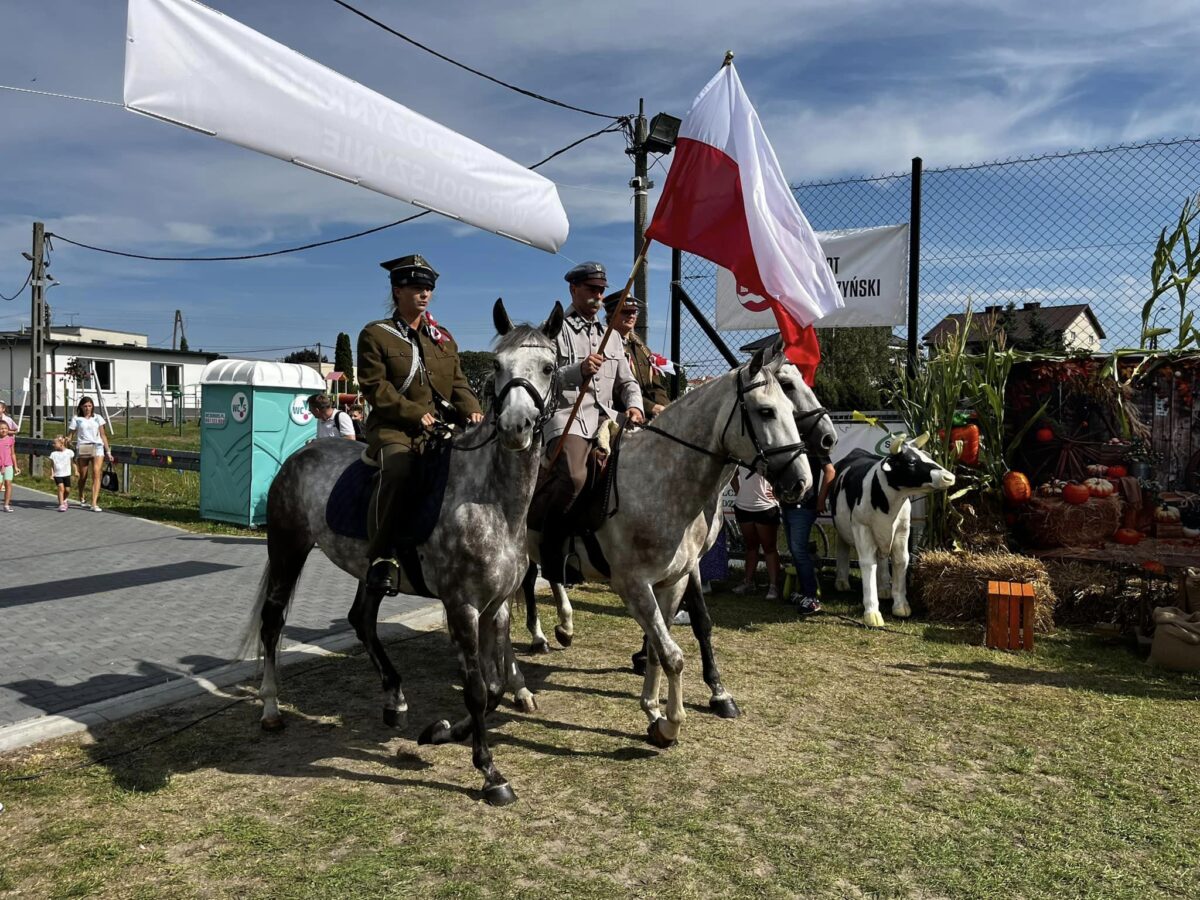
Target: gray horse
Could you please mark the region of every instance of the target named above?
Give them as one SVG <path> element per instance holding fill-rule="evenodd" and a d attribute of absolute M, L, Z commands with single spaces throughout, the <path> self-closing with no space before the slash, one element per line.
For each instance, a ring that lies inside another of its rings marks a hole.
<path fill-rule="evenodd" d="M 509 804 L 517 798 L 493 763 L 483 717 L 511 689 L 520 708 L 530 712 L 537 707 L 517 668 L 509 637 L 509 601 L 519 588 L 526 566 L 526 515 L 535 484 L 541 448 L 540 426 L 552 409 L 556 360 L 554 340 L 564 321 L 560 303 L 542 327 L 513 326 L 500 300 L 492 312 L 499 337 L 495 348 L 494 399 L 487 419 L 453 443 L 444 497 L 434 529 L 418 550 L 423 578 L 431 593 L 444 603 L 449 631 L 461 658 L 468 716 L 453 725 L 443 719 L 429 726 L 419 737 L 419 743 L 444 743 L 473 737 L 473 763 L 484 775 L 483 797 L 493 805 Z M 408 708 L 397 675 L 375 630 L 382 594 L 364 588 L 368 563 L 365 539 L 338 534 L 329 527 L 326 514 L 332 492 L 346 471 L 360 459 L 360 447 L 348 441 L 316 440 L 290 457 L 281 468 L 268 493 L 268 560 L 243 649 L 248 655 L 261 643 L 264 659 L 262 726 L 270 731 L 281 727 L 275 654 L 290 600 L 309 552 L 317 544 L 332 562 L 361 581 L 349 618 L 383 680 L 385 721 L 397 725 Z M 403 590 L 414 591 L 406 575 Z"/>
<path fill-rule="evenodd" d="M 765 471 L 781 490 L 806 490 L 813 479 L 795 423 L 792 405 L 776 376 L 785 361 L 780 356 L 765 366 L 761 350 L 749 363 L 699 387 L 666 408 L 649 427 L 623 437 L 614 490 L 620 506 L 596 536 L 608 565 L 580 552 L 584 577 L 592 581 L 609 581 L 647 637 L 651 653 L 640 700 L 649 721 L 648 736 L 660 748 L 674 744 L 685 717 L 681 683 L 683 653 L 670 635 L 668 625 L 706 544 L 721 490 L 739 464 Z M 665 717 L 659 710 L 660 662 L 668 679 L 668 700 Z M 539 534 L 528 533 L 530 559 L 537 560 Z M 561 585 L 556 593 L 565 600 Z"/>
<path fill-rule="evenodd" d="M 764 365 L 777 364 L 776 377 L 793 407 L 798 432 L 807 449 L 829 454 L 837 443 L 837 432 L 827 411 L 804 381 L 798 368 L 782 358 L 778 344 L 764 356 Z M 740 711 L 733 696 L 724 686 L 711 642 L 712 627 L 697 565 L 689 577 L 683 600 L 687 605 L 693 633 L 698 642 L 704 679 L 711 692 L 709 708 L 722 718 L 736 718 Z M 549 653 L 549 645 L 538 619 L 534 589 L 538 567 L 531 564 L 522 586 L 526 603 L 526 625 L 532 637 L 531 653 Z M 551 589 L 557 610 L 558 622 L 554 628 L 556 640 L 566 648 L 573 642 L 573 611 L 565 586 L 551 582 Z M 708 531 L 701 553 L 705 553 L 717 542 L 722 526 L 719 497 L 712 509 L 705 511 Z M 650 470 L 640 473 L 630 472 L 631 480 L 638 484 L 647 484 L 659 478 L 660 468 L 656 463 Z M 633 655 L 633 669 L 638 674 L 644 676 L 649 643 L 644 639 L 642 649 Z M 627 467 L 630 460 L 624 459 L 620 466 Z"/>

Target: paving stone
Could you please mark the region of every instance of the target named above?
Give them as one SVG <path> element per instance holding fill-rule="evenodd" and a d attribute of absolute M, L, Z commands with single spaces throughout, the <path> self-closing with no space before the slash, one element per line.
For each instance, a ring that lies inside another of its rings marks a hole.
<path fill-rule="evenodd" d="M 200 674 L 228 663 L 242 641 L 266 557 L 265 539 L 198 535 L 117 513 L 72 509 L 63 515 L 49 496 L 17 486 L 13 501 L 19 512 L 0 521 L 0 726 L 118 696 L 189 674 Z M 356 581 L 313 552 L 298 585 L 284 634 L 284 647 L 296 643 L 290 634 L 303 634 L 304 642 L 350 629 L 345 617 L 354 599 Z M 381 615 L 389 616 L 429 606 L 429 599 L 403 596 L 386 599 Z"/>

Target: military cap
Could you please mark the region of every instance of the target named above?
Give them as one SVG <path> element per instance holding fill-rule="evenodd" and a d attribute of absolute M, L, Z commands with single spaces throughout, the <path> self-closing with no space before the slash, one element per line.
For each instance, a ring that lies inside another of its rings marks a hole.
<path fill-rule="evenodd" d="M 616 291 L 606 296 L 603 301 L 603 306 L 606 314 L 609 318 L 613 315 L 621 296 L 622 291 Z M 635 309 L 640 313 L 645 312 L 645 303 L 631 293 L 627 295 L 625 305 L 626 307 Z"/>
<path fill-rule="evenodd" d="M 412 254 L 380 263 L 381 267 L 389 271 L 391 286 L 398 287 L 414 285 L 420 286 L 435 287 L 438 274 L 427 261 L 420 254 Z"/>
<path fill-rule="evenodd" d="M 564 277 L 567 282 L 571 284 L 585 283 L 607 287 L 607 279 L 605 267 L 601 263 L 593 261 L 586 261 L 575 266 L 567 272 Z"/>

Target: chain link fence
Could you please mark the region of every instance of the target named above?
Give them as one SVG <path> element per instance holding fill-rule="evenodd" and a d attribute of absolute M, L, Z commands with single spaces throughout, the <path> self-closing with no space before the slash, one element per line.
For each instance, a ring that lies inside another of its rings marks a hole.
<path fill-rule="evenodd" d="M 1150 268 L 1160 230 L 1173 228 L 1184 200 L 1200 188 L 1200 138 L 1182 138 L 1084 151 L 924 170 L 921 186 L 920 288 L 917 324 L 918 345 L 947 327 L 947 317 L 961 315 L 969 304 L 975 314 L 994 312 L 1017 344 L 1048 340 L 1071 349 L 1107 350 L 1139 345 L 1142 307 L 1150 292 Z M 793 186 L 794 194 L 814 229 L 821 231 L 899 224 L 911 221 L 912 175 L 905 173 L 866 178 L 806 183 Z M 680 358 L 691 380 L 726 370 L 725 361 L 685 310 L 682 320 Z M 716 274 L 714 265 L 701 257 L 683 254 L 682 285 L 711 323 L 716 321 Z M 734 349 L 772 332 L 725 332 L 726 342 Z M 1162 313 L 1153 324 L 1172 325 L 1172 295 L 1162 298 Z M 894 330 L 899 347 L 907 338 L 906 326 Z"/>

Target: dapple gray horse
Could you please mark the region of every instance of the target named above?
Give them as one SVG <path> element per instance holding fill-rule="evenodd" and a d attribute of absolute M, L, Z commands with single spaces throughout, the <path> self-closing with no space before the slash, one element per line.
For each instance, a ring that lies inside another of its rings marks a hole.
<path fill-rule="evenodd" d="M 596 535 L 611 575 L 584 553 L 580 553 L 585 579 L 610 582 L 646 635 L 651 651 L 640 703 L 649 720 L 648 736 L 659 747 L 673 745 L 685 718 L 681 682 L 683 655 L 667 628 L 706 542 L 720 493 L 738 464 L 765 471 L 782 490 L 806 490 L 813 480 L 793 416 L 793 408 L 778 379 L 782 357 L 765 366 L 762 351 L 747 364 L 701 386 L 666 408 L 649 426 L 623 437 L 613 492 L 620 498 L 617 510 Z M 668 699 L 665 718 L 659 709 L 660 660 L 668 679 Z M 539 535 L 529 532 L 530 559 L 537 559 Z"/>
<path fill-rule="evenodd" d="M 794 408 L 794 417 L 800 437 L 808 450 L 828 455 L 837 443 L 837 432 L 828 414 L 797 368 L 780 355 L 780 348 L 777 344 L 764 357 L 764 365 L 778 362 L 777 379 Z M 683 599 L 688 608 L 692 631 L 698 642 L 704 679 L 711 692 L 709 708 L 722 718 L 736 718 L 740 711 L 733 696 L 723 684 L 711 642 L 712 625 L 697 566 L 688 580 Z M 532 636 L 531 653 L 549 653 L 549 644 L 542 630 L 537 613 L 534 589 L 538 567 L 531 564 L 522 586 L 526 603 L 526 625 Z M 573 642 L 573 612 L 565 586 L 551 582 L 551 590 L 556 604 L 558 621 L 554 629 L 556 640 L 565 648 Z M 705 512 L 708 531 L 701 554 L 707 553 L 718 539 L 722 525 L 719 496 L 716 504 Z M 644 674 L 649 643 L 644 640 L 642 649 L 633 655 L 633 669 L 638 674 Z M 660 470 L 656 464 L 648 471 L 630 476 L 635 483 L 646 484 L 658 478 Z M 629 465 L 629 459 L 621 461 L 621 467 Z"/>
<path fill-rule="evenodd" d="M 513 691 L 517 704 L 528 712 L 537 708 L 517 669 L 509 637 L 509 601 L 518 589 L 526 567 L 526 516 L 537 476 L 541 447 L 540 426 L 550 412 L 555 392 L 555 338 L 563 323 L 563 309 L 558 303 L 542 329 L 512 325 L 500 300 L 493 311 L 499 337 L 495 351 L 495 397 L 487 419 L 454 442 L 444 498 L 436 524 L 418 551 L 424 581 L 445 607 L 449 631 L 461 659 L 468 716 L 453 725 L 443 719 L 425 729 L 419 743 L 444 743 L 473 737 L 473 764 L 484 774 L 483 798 L 497 806 L 515 801 L 515 793 L 493 763 L 483 720 L 487 711 L 495 708 L 506 689 Z M 333 563 L 361 581 L 349 618 L 383 680 L 386 722 L 395 725 L 407 710 L 399 679 L 375 631 L 381 593 L 364 588 L 368 562 L 365 540 L 336 534 L 326 523 L 326 509 L 333 488 L 345 471 L 360 458 L 361 445 L 339 440 L 317 440 L 291 456 L 278 473 L 268 493 L 268 560 L 243 649 L 249 653 L 261 639 L 264 661 L 262 726 L 270 731 L 282 726 L 277 697 L 276 649 L 294 589 L 309 552 L 317 544 Z M 404 590 L 414 590 L 406 577 Z"/>

